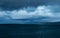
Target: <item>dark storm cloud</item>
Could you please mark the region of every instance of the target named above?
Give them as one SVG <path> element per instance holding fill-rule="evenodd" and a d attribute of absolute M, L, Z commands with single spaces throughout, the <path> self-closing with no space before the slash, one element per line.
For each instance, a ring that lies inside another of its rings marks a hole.
<path fill-rule="evenodd" d="M 55 4 L 60 5 L 60 0 L 49 0 L 48 3 L 49 4 Z"/>
<path fill-rule="evenodd" d="M 58 5 L 52 5 L 54 6 L 49 5 L 47 6 L 38 6 L 36 9 L 32 7 L 24 8 L 25 9 L 20 9 L 17 11 L 18 10 L 8 11 L 0 11 L 0 24 L 3 23 L 13 23 L 26 24 L 27 22 L 27 24 L 31 23 L 29 24 L 34 23 L 47 22 L 56 22 L 60 21 L 60 11 L 58 11 L 60 8 L 60 6 Z M 33 9 L 35 11 L 30 10 Z M 59 8 L 59 9 L 58 10 L 58 8 Z M 56 9 L 57 9 L 57 10 L 56 11 Z"/>
<path fill-rule="evenodd" d="M 36 7 L 40 5 L 44 5 L 56 3 L 59 3 L 59 1 L 57 0 L 0 0 L 0 7 L 6 10 L 6 9 L 9 10 L 17 9 L 30 6 Z M 56 1 L 57 1 L 58 2 L 56 2 Z"/>
<path fill-rule="evenodd" d="M 58 0 L 0 0 L 0 25 L 1 23 L 21 23 L 21 24 L 25 24 L 25 23 L 40 23 L 40 22 L 57 22 L 57 21 L 60 21 L 60 10 L 59 10 L 60 9 L 60 5 L 58 5 L 59 4 L 59 1 Z M 12 11 L 10 11 L 11 9 Z M 1 8 L 3 8 L 1 9 Z M 5 9 L 3 10 L 3 9 Z M 4 11 L 4 10 L 6 10 Z M 1 11 L 2 10 L 2 11 Z"/>
<path fill-rule="evenodd" d="M 34 6 L 35 7 L 39 5 L 45 4 L 46 2 L 47 1 L 39 0 L 0 0 L 0 7 L 4 8 L 5 9 L 17 9 L 29 6 Z"/>

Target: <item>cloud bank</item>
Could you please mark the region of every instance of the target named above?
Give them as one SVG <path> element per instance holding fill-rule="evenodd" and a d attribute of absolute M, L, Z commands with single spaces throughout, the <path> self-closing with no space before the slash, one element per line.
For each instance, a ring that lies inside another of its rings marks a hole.
<path fill-rule="evenodd" d="M 44 5 L 42 6 L 38 6 L 37 8 L 35 7 L 29 7 L 17 10 L 9 11 L 4 11 L 0 10 L 0 20 L 2 17 L 3 20 L 7 20 L 8 22 L 11 21 L 18 23 L 18 22 L 21 23 L 25 23 L 29 22 L 30 23 L 35 22 L 39 23 L 37 22 L 56 22 L 60 21 L 60 9 L 59 11 L 60 7 L 59 5 L 50 5 L 46 6 Z"/>

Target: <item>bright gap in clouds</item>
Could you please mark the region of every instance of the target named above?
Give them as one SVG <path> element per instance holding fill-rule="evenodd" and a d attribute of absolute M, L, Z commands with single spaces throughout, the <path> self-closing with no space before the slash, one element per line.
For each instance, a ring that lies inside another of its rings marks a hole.
<path fill-rule="evenodd" d="M 54 22 L 52 21 L 56 22 L 55 21 L 60 21 L 60 10 L 59 11 L 60 7 L 57 5 L 52 5 L 54 6 L 49 5 L 47 6 L 38 6 L 37 8 L 33 7 L 29 7 L 18 10 L 8 11 L 0 11 L 0 18 L 9 19 L 7 20 L 12 19 L 34 19 L 42 18 L 44 19 L 42 19 L 43 22 L 47 21 L 45 22 L 51 22 L 49 21 Z M 47 18 L 43 18 L 44 17 L 48 17 Z M 40 20 L 41 19 L 39 19 L 39 20 Z M 35 20 L 35 21 L 36 21 L 37 20 Z M 59 19 L 59 20 L 58 20 L 58 19 Z"/>

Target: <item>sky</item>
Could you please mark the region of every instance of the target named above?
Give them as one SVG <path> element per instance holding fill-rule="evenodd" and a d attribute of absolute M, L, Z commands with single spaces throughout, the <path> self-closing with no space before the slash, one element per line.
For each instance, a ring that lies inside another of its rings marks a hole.
<path fill-rule="evenodd" d="M 59 22 L 60 20 L 60 1 L 58 0 L 0 0 L 0 24 L 3 23 L 18 23 L 22 24 L 29 23 L 34 23 L 47 22 Z"/>

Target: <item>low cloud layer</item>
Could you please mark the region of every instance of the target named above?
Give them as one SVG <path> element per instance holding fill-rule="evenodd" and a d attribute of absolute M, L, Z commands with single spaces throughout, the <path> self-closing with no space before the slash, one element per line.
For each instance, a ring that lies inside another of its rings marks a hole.
<path fill-rule="evenodd" d="M 49 6 L 42 5 L 44 6 L 38 6 L 37 8 L 33 7 L 29 7 L 17 10 L 9 11 L 4 11 L 0 10 L 0 20 L 2 17 L 3 20 L 12 21 L 18 23 L 18 22 L 23 23 L 28 23 L 29 22 L 30 23 L 35 22 L 39 23 L 37 22 L 56 22 L 60 21 L 60 9 L 59 11 L 60 7 L 59 5 L 55 5 L 51 6 L 53 5 L 47 5 Z M 25 21 L 24 22 L 24 20 L 25 20 Z"/>

